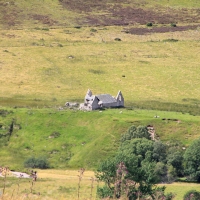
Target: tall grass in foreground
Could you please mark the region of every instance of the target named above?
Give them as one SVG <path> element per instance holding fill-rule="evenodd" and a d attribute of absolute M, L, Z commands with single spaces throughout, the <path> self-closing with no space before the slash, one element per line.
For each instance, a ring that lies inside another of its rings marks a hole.
<path fill-rule="evenodd" d="M 94 173 L 82 170 L 77 171 L 51 170 L 38 170 L 38 178 L 36 182 L 34 179 L 15 178 L 11 176 L 11 173 L 8 174 L 1 179 L 0 180 L 0 199 L 9 200 L 36 199 L 40 200 L 41 199 L 49 200 L 60 199 L 72 199 L 81 200 L 86 199 L 91 200 L 96 199 L 96 191 L 97 183 L 94 177 Z"/>

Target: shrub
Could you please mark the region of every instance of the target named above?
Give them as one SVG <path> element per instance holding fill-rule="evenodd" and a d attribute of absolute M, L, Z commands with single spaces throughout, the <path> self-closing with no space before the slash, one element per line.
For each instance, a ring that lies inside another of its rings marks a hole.
<path fill-rule="evenodd" d="M 118 38 L 113 39 L 116 41 L 122 41 L 120 40 L 122 39 Z"/>
<path fill-rule="evenodd" d="M 164 42 L 178 42 L 178 39 L 166 39 L 164 40 L 162 41 Z"/>
<path fill-rule="evenodd" d="M 199 200 L 200 198 L 200 192 L 199 192 L 195 190 L 191 190 L 187 192 L 186 193 L 183 198 L 185 200 Z"/>
<path fill-rule="evenodd" d="M 92 32 L 97 32 L 97 30 L 93 28 L 89 30 Z"/>
<path fill-rule="evenodd" d="M 108 186 L 104 185 L 103 187 L 98 187 L 97 190 L 97 196 L 102 199 L 102 198 L 111 197 L 111 199 L 113 194 L 113 190 L 111 190 Z"/>
<path fill-rule="evenodd" d="M 25 167 L 30 168 L 35 168 L 35 158 L 33 157 L 28 158 L 26 161 L 25 159 L 24 165 Z"/>
<path fill-rule="evenodd" d="M 165 196 L 165 200 L 172 200 L 176 195 L 170 192 L 171 193 L 167 193 Z"/>
<path fill-rule="evenodd" d="M 63 45 L 59 43 L 58 46 L 59 47 L 63 47 Z"/>
<path fill-rule="evenodd" d="M 24 165 L 25 167 L 30 168 L 34 168 L 45 169 L 49 168 L 49 163 L 46 157 L 41 157 L 37 158 L 33 157 L 28 158 L 26 161 L 25 159 Z"/>
<path fill-rule="evenodd" d="M 49 31 L 49 28 L 45 27 L 40 30 Z"/>
<path fill-rule="evenodd" d="M 171 23 L 170 26 L 172 27 L 176 27 L 177 26 L 176 23 Z"/>
<path fill-rule="evenodd" d="M 145 25 L 149 27 L 153 26 L 153 23 L 152 22 L 149 22 Z"/>
<path fill-rule="evenodd" d="M 45 157 L 41 157 L 37 159 L 36 160 L 36 167 L 41 169 L 45 169 L 49 168 L 49 164 L 46 158 Z"/>
<path fill-rule="evenodd" d="M 74 26 L 74 28 L 79 29 L 82 27 L 80 26 Z"/>
<path fill-rule="evenodd" d="M 123 142 L 127 140 L 131 140 L 135 138 L 145 138 L 150 140 L 151 138 L 149 133 L 147 127 L 143 126 L 139 126 L 137 127 L 133 125 L 133 126 L 130 127 L 125 134 L 123 134 L 121 138 L 121 142 Z"/>
<path fill-rule="evenodd" d="M 171 192 L 166 194 L 165 196 L 164 192 L 166 188 L 164 187 L 166 186 L 159 188 L 155 189 L 153 196 L 155 200 L 156 199 L 168 200 L 172 200 L 175 196 L 175 194 L 171 193 Z"/>

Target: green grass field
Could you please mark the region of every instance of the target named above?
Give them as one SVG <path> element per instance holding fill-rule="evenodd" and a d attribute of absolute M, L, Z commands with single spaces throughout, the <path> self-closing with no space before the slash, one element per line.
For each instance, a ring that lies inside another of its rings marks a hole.
<path fill-rule="evenodd" d="M 1 165 L 8 166 L 12 169 L 23 169 L 23 164 L 25 160 L 31 156 L 46 156 L 50 163 L 51 167 L 56 168 L 79 168 L 84 167 L 87 169 L 95 169 L 99 162 L 114 154 L 119 144 L 121 135 L 132 125 L 153 125 L 156 131 L 156 136 L 165 141 L 172 140 L 177 140 L 187 147 L 192 141 L 200 136 L 199 126 L 200 116 L 192 116 L 188 114 L 183 114 L 175 112 L 160 111 L 144 110 L 110 109 L 102 111 L 86 112 L 74 110 L 62 110 L 46 108 L 42 109 L 37 109 L 17 108 L 15 109 L 9 109 L 13 112 L 5 116 L 0 117 L 2 126 L 0 132 L 2 135 L 7 133 L 13 119 L 15 124 L 13 132 L 10 137 L 5 137 L 1 136 Z M 155 115 L 161 116 L 158 118 L 154 118 Z M 165 118 L 170 120 L 162 120 Z M 175 119 L 180 121 L 174 121 Z"/>

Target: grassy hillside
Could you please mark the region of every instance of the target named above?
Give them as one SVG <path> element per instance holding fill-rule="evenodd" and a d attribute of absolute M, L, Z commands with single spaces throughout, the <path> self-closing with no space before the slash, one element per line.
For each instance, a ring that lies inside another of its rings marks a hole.
<path fill-rule="evenodd" d="M 118 90 L 121 90 L 125 98 L 126 106 L 138 106 L 146 108 L 172 110 L 180 108 L 174 104 L 189 104 L 186 109 L 181 108 L 177 111 L 189 111 L 190 107 L 199 113 L 200 92 L 199 65 L 200 56 L 199 51 L 199 36 L 200 32 L 195 30 L 181 32 L 159 33 L 148 35 L 133 35 L 122 32 L 123 27 L 94 28 L 95 32 L 90 27 L 78 29 L 72 28 L 41 30 L 32 29 L 30 30 L 0 30 L 1 38 L 0 54 L 1 58 L 0 69 L 2 75 L 0 78 L 0 101 L 1 105 L 63 105 L 67 101 L 75 101 L 82 102 L 87 89 L 90 88 L 95 94 L 104 93 L 117 94 Z M 115 41 L 115 38 L 119 38 L 123 41 Z"/>
<path fill-rule="evenodd" d="M 103 93 L 109 93 L 115 96 L 120 88 L 125 97 L 126 106 L 132 106 L 141 108 L 189 112 L 196 115 L 200 112 L 199 77 L 199 27 L 200 17 L 198 8 L 200 3 L 194 0 L 188 2 L 183 0 L 175 1 L 140 1 L 104 0 L 97 3 L 89 0 L 85 1 L 74 1 L 62 0 L 58 1 L 48 0 L 39 1 L 17 0 L 8 1 L 0 0 L 0 37 L 0 74 L 0 105 L 25 106 L 63 105 L 67 101 L 77 101 L 81 103 L 88 87 L 96 94 Z M 145 25 L 150 22 L 154 25 L 151 28 Z"/>
<path fill-rule="evenodd" d="M 199 40 L 200 34 L 198 25 L 200 21 L 199 9 L 200 3 L 195 0 L 187 1 L 182 0 L 158 1 L 111 1 L 102 0 L 97 3 L 93 1 L 68 1 L 40 0 L 32 1 L 24 0 L 8 1 L 0 0 L 0 7 L 0 104 L 4 110 L 11 109 L 11 113 L 1 116 L 0 124 L 2 124 L 0 131 L 2 165 L 8 165 L 14 168 L 22 167 L 24 160 L 31 155 L 46 155 L 53 167 L 82 167 L 93 168 L 103 159 L 110 155 L 116 150 L 121 135 L 131 124 L 154 125 L 159 136 L 164 140 L 179 139 L 186 145 L 199 136 L 200 93 L 199 66 Z M 125 97 L 125 105 L 136 110 L 123 110 L 123 114 L 114 109 L 101 112 L 96 111 L 87 113 L 78 111 L 65 110 L 59 111 L 55 108 L 63 106 L 66 101 L 73 101 L 82 102 L 88 87 L 92 90 L 94 94 L 109 93 L 115 96 L 120 89 Z M 19 124 L 22 129 L 15 128 L 10 137 L 3 136 L 9 132 L 13 119 L 15 124 Z M 153 115 L 161 115 L 160 119 L 154 119 Z M 181 119 L 180 124 L 170 119 Z M 146 26 L 150 21 L 153 26 Z M 134 108 L 142 108 L 147 110 L 138 110 Z M 163 118 L 171 120 L 161 120 Z"/>
<path fill-rule="evenodd" d="M 92 169 L 96 167 L 100 161 L 113 154 L 118 147 L 121 135 L 132 125 L 146 125 L 150 124 L 154 126 L 157 135 L 163 140 L 178 140 L 186 146 L 199 136 L 200 131 L 199 127 L 200 117 L 179 113 L 155 111 L 139 110 L 113 109 L 109 110 L 89 112 L 85 112 L 73 110 L 64 110 L 60 111 L 56 109 L 18 109 L 12 109 L 8 112 L 1 115 L 0 143 L 1 147 L 1 165 L 10 167 L 15 169 L 19 168 L 23 168 L 23 163 L 29 156 L 46 156 L 52 167 L 59 168 L 68 167 L 75 168 L 84 167 L 88 169 Z M 10 137 L 8 133 L 14 118 L 14 128 Z M 155 115 L 159 115 L 161 118 L 154 118 Z M 163 120 L 164 117 L 169 120 Z M 180 122 L 175 121 L 177 118 Z"/>

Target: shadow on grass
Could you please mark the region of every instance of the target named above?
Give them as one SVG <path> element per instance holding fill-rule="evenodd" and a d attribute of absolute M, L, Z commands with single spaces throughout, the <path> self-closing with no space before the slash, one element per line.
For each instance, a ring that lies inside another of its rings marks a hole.
<path fill-rule="evenodd" d="M 45 100 L 34 98 L 36 99 L 30 99 L 20 98 L 22 99 L 14 98 L 8 98 L 0 97 L 0 106 L 5 106 L 14 107 L 18 108 L 16 107 L 31 107 L 36 108 L 51 107 L 56 105 L 59 103 L 56 103 L 57 99 L 56 101 L 54 97 L 52 100 Z"/>
<path fill-rule="evenodd" d="M 135 108 L 142 109 L 154 110 L 167 111 L 172 111 L 177 112 L 188 113 L 191 115 L 195 115 L 193 116 L 200 115 L 200 105 L 198 100 L 198 103 L 193 103 L 195 102 L 188 101 L 187 104 L 175 103 L 168 102 L 150 101 L 141 101 L 139 102 L 126 102 L 127 108 L 127 109 L 131 109 Z"/>
<path fill-rule="evenodd" d="M 158 101 L 140 101 L 136 102 L 126 101 L 126 108 L 129 109 L 135 109 L 133 108 L 142 109 L 152 110 L 169 111 L 180 112 L 185 113 L 189 113 L 190 115 L 199 116 L 200 114 L 200 100 L 196 99 L 183 99 L 183 103 L 162 102 Z M 64 106 L 64 103 L 62 103 L 54 99 L 50 100 L 32 99 L 22 99 L 8 98 L 4 98 L 0 97 L 0 106 L 20 107 L 22 107 L 43 108 L 44 107 L 49 108 L 57 106 Z M 84 101 L 81 99 L 69 99 L 65 101 L 81 103 Z"/>

